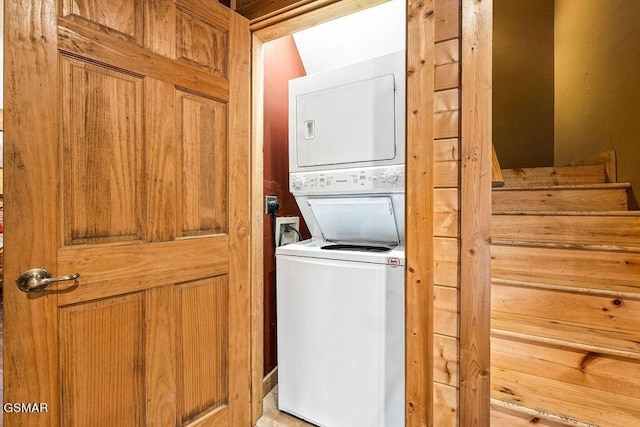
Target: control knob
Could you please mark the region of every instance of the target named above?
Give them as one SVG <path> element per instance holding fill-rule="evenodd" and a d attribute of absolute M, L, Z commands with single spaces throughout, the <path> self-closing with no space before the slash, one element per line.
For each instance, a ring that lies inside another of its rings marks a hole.
<path fill-rule="evenodd" d="M 384 177 L 385 181 L 392 184 L 397 182 L 399 177 L 398 178 L 398 174 L 396 171 L 390 170 L 392 171 L 387 171 Z"/>
<path fill-rule="evenodd" d="M 297 178 L 293 178 L 292 183 L 293 188 L 296 189 L 301 189 L 303 184 L 301 179 L 296 177 Z"/>

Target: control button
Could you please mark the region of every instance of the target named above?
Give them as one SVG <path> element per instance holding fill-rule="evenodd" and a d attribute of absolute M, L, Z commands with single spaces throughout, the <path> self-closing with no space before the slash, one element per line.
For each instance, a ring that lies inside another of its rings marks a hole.
<path fill-rule="evenodd" d="M 398 174 L 397 172 L 392 170 L 387 172 L 384 177 L 385 181 L 392 184 L 397 182 L 398 180 Z"/>
<path fill-rule="evenodd" d="M 302 188 L 302 184 L 303 184 L 301 179 L 299 178 L 293 178 L 292 183 L 293 188 L 298 189 Z"/>

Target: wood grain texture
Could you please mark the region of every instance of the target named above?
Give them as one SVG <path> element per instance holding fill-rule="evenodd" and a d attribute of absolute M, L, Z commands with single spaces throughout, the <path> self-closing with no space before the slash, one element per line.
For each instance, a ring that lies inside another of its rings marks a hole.
<path fill-rule="evenodd" d="M 407 172 L 406 195 L 406 229 L 412 231 L 406 235 L 407 270 L 406 275 L 406 394 L 406 423 L 407 427 L 433 425 L 434 420 L 433 407 L 434 398 L 433 385 L 433 296 L 433 223 L 432 209 L 433 201 L 433 180 L 432 167 L 433 163 L 434 83 L 434 2 L 409 0 L 407 4 L 407 129 L 406 164 Z"/>
<path fill-rule="evenodd" d="M 143 423 L 145 394 L 144 384 L 143 313 L 143 294 L 137 293 L 79 305 L 64 307 L 60 310 L 61 351 L 60 356 L 63 400 L 62 425 L 138 425 Z"/>
<path fill-rule="evenodd" d="M 161 426 L 174 424 L 176 420 L 177 395 L 176 388 L 176 330 L 174 285 L 169 285 L 145 291 L 144 299 L 144 327 L 145 333 L 144 342 L 147 361 L 145 367 L 145 389 L 147 398 L 145 412 L 147 425 Z"/>
<path fill-rule="evenodd" d="M 73 19 L 83 21 L 82 25 L 88 26 L 108 32 L 112 36 L 121 37 L 122 39 L 132 41 L 138 44 L 142 44 L 143 26 L 143 18 L 142 20 L 143 8 L 141 2 L 133 0 L 122 0 L 107 2 L 95 0 L 62 0 L 62 16 L 68 19 Z"/>
<path fill-rule="evenodd" d="M 457 38 L 444 42 L 436 43 L 435 48 L 435 90 L 442 90 L 454 88 L 459 86 L 460 78 L 460 71 L 459 56 L 460 42 Z"/>
<path fill-rule="evenodd" d="M 9 284 L 26 269 L 36 266 L 48 267 L 55 274 L 56 250 L 59 245 L 58 237 L 59 211 L 48 215 L 40 215 L 57 204 L 58 178 L 54 172 L 62 165 L 57 162 L 59 127 L 57 92 L 60 79 L 58 68 L 48 64 L 56 64 L 58 55 L 55 43 L 56 37 L 57 10 L 51 2 L 21 0 L 9 2 L 5 5 L 4 39 L 7 44 L 4 51 L 4 66 L 7 73 L 4 82 L 4 154 L 4 246 L 14 248 L 4 252 L 4 276 Z M 48 413 L 4 413 L 4 425 L 50 426 L 59 421 L 60 385 L 58 375 L 57 329 L 58 317 L 57 308 L 48 297 L 30 298 L 15 286 L 3 286 L 4 350 L 4 384 L 3 396 L 6 402 L 32 402 L 35 398 L 48 404 Z M 43 126 L 33 126 L 34 118 Z M 32 14 L 25 14 L 24 10 L 32 10 Z"/>
<path fill-rule="evenodd" d="M 434 190 L 433 210 L 434 214 L 434 236 L 441 237 L 450 237 L 457 238 L 459 231 L 459 199 L 458 201 L 459 191 L 457 188 L 446 189 L 438 188 Z"/>
<path fill-rule="evenodd" d="M 628 193 L 630 185 L 623 183 L 616 184 L 600 184 L 565 186 L 539 187 L 509 187 L 497 188 L 493 193 L 493 210 L 519 210 L 576 211 L 620 211 L 627 210 L 629 206 L 629 200 Z"/>
<path fill-rule="evenodd" d="M 252 22 L 251 29 L 255 35 L 265 42 L 289 35 L 301 30 L 326 22 L 336 18 L 360 11 L 383 2 L 387 0 L 316 0 L 302 4 L 297 8 L 293 8 L 281 14 L 274 15 L 260 21 Z"/>
<path fill-rule="evenodd" d="M 491 410 L 491 426 L 498 427 L 530 427 L 534 425 L 538 427 L 564 427 L 568 424 L 558 421 L 541 418 L 541 414 L 536 411 L 518 411 L 518 407 L 514 405 L 505 404 L 501 402 L 492 403 Z"/>
<path fill-rule="evenodd" d="M 460 323 L 460 426 L 489 426 L 490 362 L 490 274 L 491 163 L 492 129 L 492 14 L 493 2 L 489 0 L 480 2 L 473 0 L 462 0 L 462 96 L 461 107 L 463 118 L 462 122 L 460 151 L 462 175 L 461 198 L 461 208 Z"/>
<path fill-rule="evenodd" d="M 603 164 L 598 164 L 594 165 L 569 166 L 559 167 L 547 167 L 527 168 L 505 169 L 501 170 L 505 181 L 505 186 L 512 186 L 516 187 L 529 186 L 564 185 L 589 184 L 596 184 L 608 182 L 606 176 L 605 168 Z"/>
<path fill-rule="evenodd" d="M 264 213 L 263 209 L 264 145 L 264 43 L 256 36 L 252 34 L 252 101 L 251 158 L 251 285 L 251 405 L 251 421 L 254 426 L 263 413 L 263 399 L 265 392 L 263 388 L 264 364 L 264 331 L 263 327 L 264 311 L 264 254 L 263 241 Z"/>
<path fill-rule="evenodd" d="M 454 387 L 441 384 L 437 382 L 433 384 L 434 394 L 434 418 L 433 425 L 440 427 L 455 427 L 459 425 L 458 422 L 459 415 L 458 410 L 458 403 L 457 399 L 458 395 L 458 390 Z"/>
<path fill-rule="evenodd" d="M 640 211 L 631 211 L 620 213 L 612 213 L 608 212 L 604 214 L 581 212 L 532 212 L 492 214 L 492 238 L 507 240 L 567 243 L 590 245 L 608 246 L 612 248 L 636 248 L 640 250 Z"/>
<path fill-rule="evenodd" d="M 460 113 L 459 102 L 460 91 L 456 89 L 443 90 L 435 93 L 434 108 L 435 113 L 434 122 L 434 139 L 454 138 L 458 136 L 460 131 L 459 126 Z"/>
<path fill-rule="evenodd" d="M 452 287 L 434 286 L 434 333 L 452 337 L 459 337 L 458 300 L 458 289 Z"/>
<path fill-rule="evenodd" d="M 437 382 L 454 387 L 458 387 L 458 350 L 459 342 L 457 338 L 438 334 L 434 334 L 434 382 Z"/>
<path fill-rule="evenodd" d="M 142 225 L 139 219 L 143 217 L 140 184 L 142 180 L 142 144 L 143 96 L 141 79 L 110 69 L 69 58 L 61 57 L 62 86 L 62 161 L 66 166 L 62 186 L 64 205 L 64 244 L 69 245 L 141 240 L 142 236 Z"/>
<path fill-rule="evenodd" d="M 46 401 L 48 413 L 10 415 L 5 418 L 8 425 L 167 425 L 186 418 L 205 424 L 250 425 L 249 364 L 250 339 L 248 277 L 249 177 L 249 29 L 246 20 L 232 21 L 228 9 L 198 0 L 180 1 L 181 10 L 193 6 L 192 15 L 214 26 L 226 21 L 233 51 L 227 61 L 233 71 L 228 80 L 174 60 L 176 15 L 173 2 L 134 2 L 146 15 L 143 20 L 136 11 L 132 29 L 144 28 L 145 43 L 128 41 L 117 30 L 79 18 L 64 18 L 55 0 L 15 2 L 7 10 L 7 37 L 18 50 L 7 49 L 7 66 L 12 75 L 7 81 L 7 120 L 15 132 L 8 131 L 8 176 L 13 180 L 5 207 L 12 212 L 6 223 L 15 227 L 4 236 L 15 249 L 13 277 L 30 267 L 46 267 L 55 276 L 79 271 L 80 279 L 28 297 L 15 289 L 5 289 L 5 335 L 8 345 L 4 352 L 11 361 L 4 366 L 8 385 L 4 395 L 18 402 Z M 177 239 L 176 220 L 180 188 L 176 181 L 183 163 L 212 158 L 212 153 L 223 156 L 225 164 L 239 165 L 222 184 L 214 182 L 202 199 L 216 191 L 233 194 L 220 216 L 198 205 L 190 217 L 189 229 L 202 228 L 202 217 L 224 217 L 224 227 L 211 226 L 203 236 Z M 208 293 L 174 300 L 174 283 L 206 283 L 213 277 L 224 277 L 224 298 L 216 298 L 217 312 Z M 185 115 L 176 114 L 176 87 L 200 104 L 187 111 L 189 132 L 182 132 L 179 151 L 176 140 Z M 92 6 L 84 14 L 98 20 L 122 6 L 118 20 L 128 15 L 126 1 Z M 76 222 L 62 221 L 63 209 L 70 200 Z M 207 122 L 222 103 L 227 110 L 215 117 L 221 128 Z M 180 308 L 181 343 L 177 344 L 176 307 Z M 198 338 L 218 331 L 223 343 Z M 66 224 L 70 226 L 71 244 L 64 241 Z M 223 148 L 216 153 L 214 140 L 224 140 Z M 216 328 L 211 328 L 207 314 L 215 317 Z M 157 37 L 173 27 L 173 35 Z M 119 236 L 136 236 L 124 242 Z M 181 354 L 179 370 L 175 355 Z"/>
<path fill-rule="evenodd" d="M 445 238 L 435 237 L 433 245 L 434 268 L 434 283 L 438 285 L 446 286 L 455 288 L 459 287 L 459 265 L 460 261 L 459 244 L 459 239 L 455 238 Z"/>
<path fill-rule="evenodd" d="M 439 42 L 459 37 L 460 35 L 460 0 L 435 0 L 434 9 L 436 19 L 435 22 L 435 41 Z"/>
<path fill-rule="evenodd" d="M 251 285 L 250 243 L 251 219 L 251 153 L 250 149 L 251 115 L 251 84 L 250 80 L 251 68 L 251 38 L 248 21 L 239 14 L 231 14 L 229 34 L 229 70 L 233 70 L 229 79 L 229 114 L 228 119 L 229 139 L 228 143 L 229 159 L 229 248 L 230 271 L 229 278 L 230 292 L 229 296 L 231 329 L 229 339 L 229 350 L 234 356 L 229 372 L 230 404 L 232 408 L 229 419 L 229 425 L 249 425 L 251 417 L 250 369 L 251 365 Z"/>
<path fill-rule="evenodd" d="M 227 219 L 228 200 L 227 173 L 228 166 L 227 159 L 228 117 L 227 104 L 177 90 L 176 95 L 176 116 L 180 125 L 177 130 L 179 173 L 177 178 L 179 215 L 178 220 L 178 236 L 190 236 L 227 233 L 228 228 Z"/>
<path fill-rule="evenodd" d="M 229 344 L 229 288 L 228 277 L 225 275 L 177 286 L 175 304 L 177 358 L 176 362 L 178 403 L 177 408 L 177 423 L 181 424 L 192 420 L 204 413 L 217 410 L 228 405 L 229 397 L 228 371 L 230 362 L 228 350 Z"/>
<path fill-rule="evenodd" d="M 228 43 L 227 38 L 227 31 L 223 28 L 218 28 L 211 24 L 203 21 L 189 13 L 184 12 L 178 8 L 177 30 L 176 28 L 177 37 L 176 42 L 178 59 L 202 68 L 215 75 L 227 78 L 227 59 L 228 55 L 227 48 Z"/>

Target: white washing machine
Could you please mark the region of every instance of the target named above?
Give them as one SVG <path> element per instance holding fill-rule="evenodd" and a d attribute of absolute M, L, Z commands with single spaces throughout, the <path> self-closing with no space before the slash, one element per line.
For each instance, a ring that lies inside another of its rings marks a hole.
<path fill-rule="evenodd" d="M 309 240 L 279 248 L 277 258 L 277 287 L 279 409 L 321 426 L 330 427 L 396 427 L 404 425 L 404 250 L 400 246 L 385 252 L 322 249 L 331 243 Z"/>
<path fill-rule="evenodd" d="M 290 189 L 312 234 L 311 240 L 276 248 L 277 338 L 278 354 L 279 409 L 323 427 L 404 427 L 405 375 L 404 281 L 405 270 L 404 230 L 404 51 L 318 75 L 290 81 Z"/>

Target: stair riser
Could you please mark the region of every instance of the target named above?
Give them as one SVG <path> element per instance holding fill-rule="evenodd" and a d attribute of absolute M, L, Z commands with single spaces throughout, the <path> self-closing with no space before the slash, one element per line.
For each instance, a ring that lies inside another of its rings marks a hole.
<path fill-rule="evenodd" d="M 501 190 L 492 192 L 492 210 L 531 211 L 535 210 L 546 211 L 612 211 L 628 209 L 628 197 L 626 188 L 599 189 L 556 189 L 551 188 L 535 190 Z"/>
<path fill-rule="evenodd" d="M 515 410 L 491 405 L 491 411 L 490 426 L 493 427 L 556 427 L 566 427 L 566 424 L 540 418 L 540 415 L 533 415 L 526 413 L 520 413 Z"/>
<path fill-rule="evenodd" d="M 616 245 L 626 247 L 640 247 L 640 217 L 634 216 L 591 216 L 577 215 L 573 216 L 563 215 L 494 215 L 492 217 L 491 231 L 492 238 L 508 240 L 585 244 L 590 245 Z"/>
<path fill-rule="evenodd" d="M 640 374 L 640 365 L 628 360 L 604 356 L 593 353 L 558 348 L 515 340 L 493 337 L 491 341 L 492 351 L 492 373 L 491 398 L 522 405 L 531 408 L 543 408 L 547 413 L 560 414 L 587 423 L 593 423 L 604 426 L 633 425 L 633 421 L 640 418 L 640 390 L 636 384 Z"/>
<path fill-rule="evenodd" d="M 607 183 L 604 165 L 598 165 L 573 166 L 561 167 L 547 167 L 533 168 L 503 169 L 502 172 L 504 178 L 505 186 L 531 186 L 592 184 Z"/>
<path fill-rule="evenodd" d="M 590 282 L 601 281 L 603 289 L 607 289 L 607 282 L 624 282 L 627 286 L 637 288 L 640 284 L 640 253 L 634 252 L 616 252 L 601 250 L 586 250 L 520 246 L 500 245 L 493 244 L 491 248 L 491 258 L 492 277 L 533 282 L 574 285 L 575 279 L 583 277 Z"/>
<path fill-rule="evenodd" d="M 531 317 L 533 321 L 542 320 L 550 320 L 560 323 L 579 325 L 587 329 L 592 329 L 609 332 L 613 334 L 627 336 L 630 341 L 640 341 L 640 332 L 637 327 L 640 323 L 640 301 L 636 299 L 609 298 L 595 295 L 581 294 L 515 286 L 499 285 L 493 284 L 491 293 L 492 307 L 492 312 L 518 313 L 519 315 Z"/>

